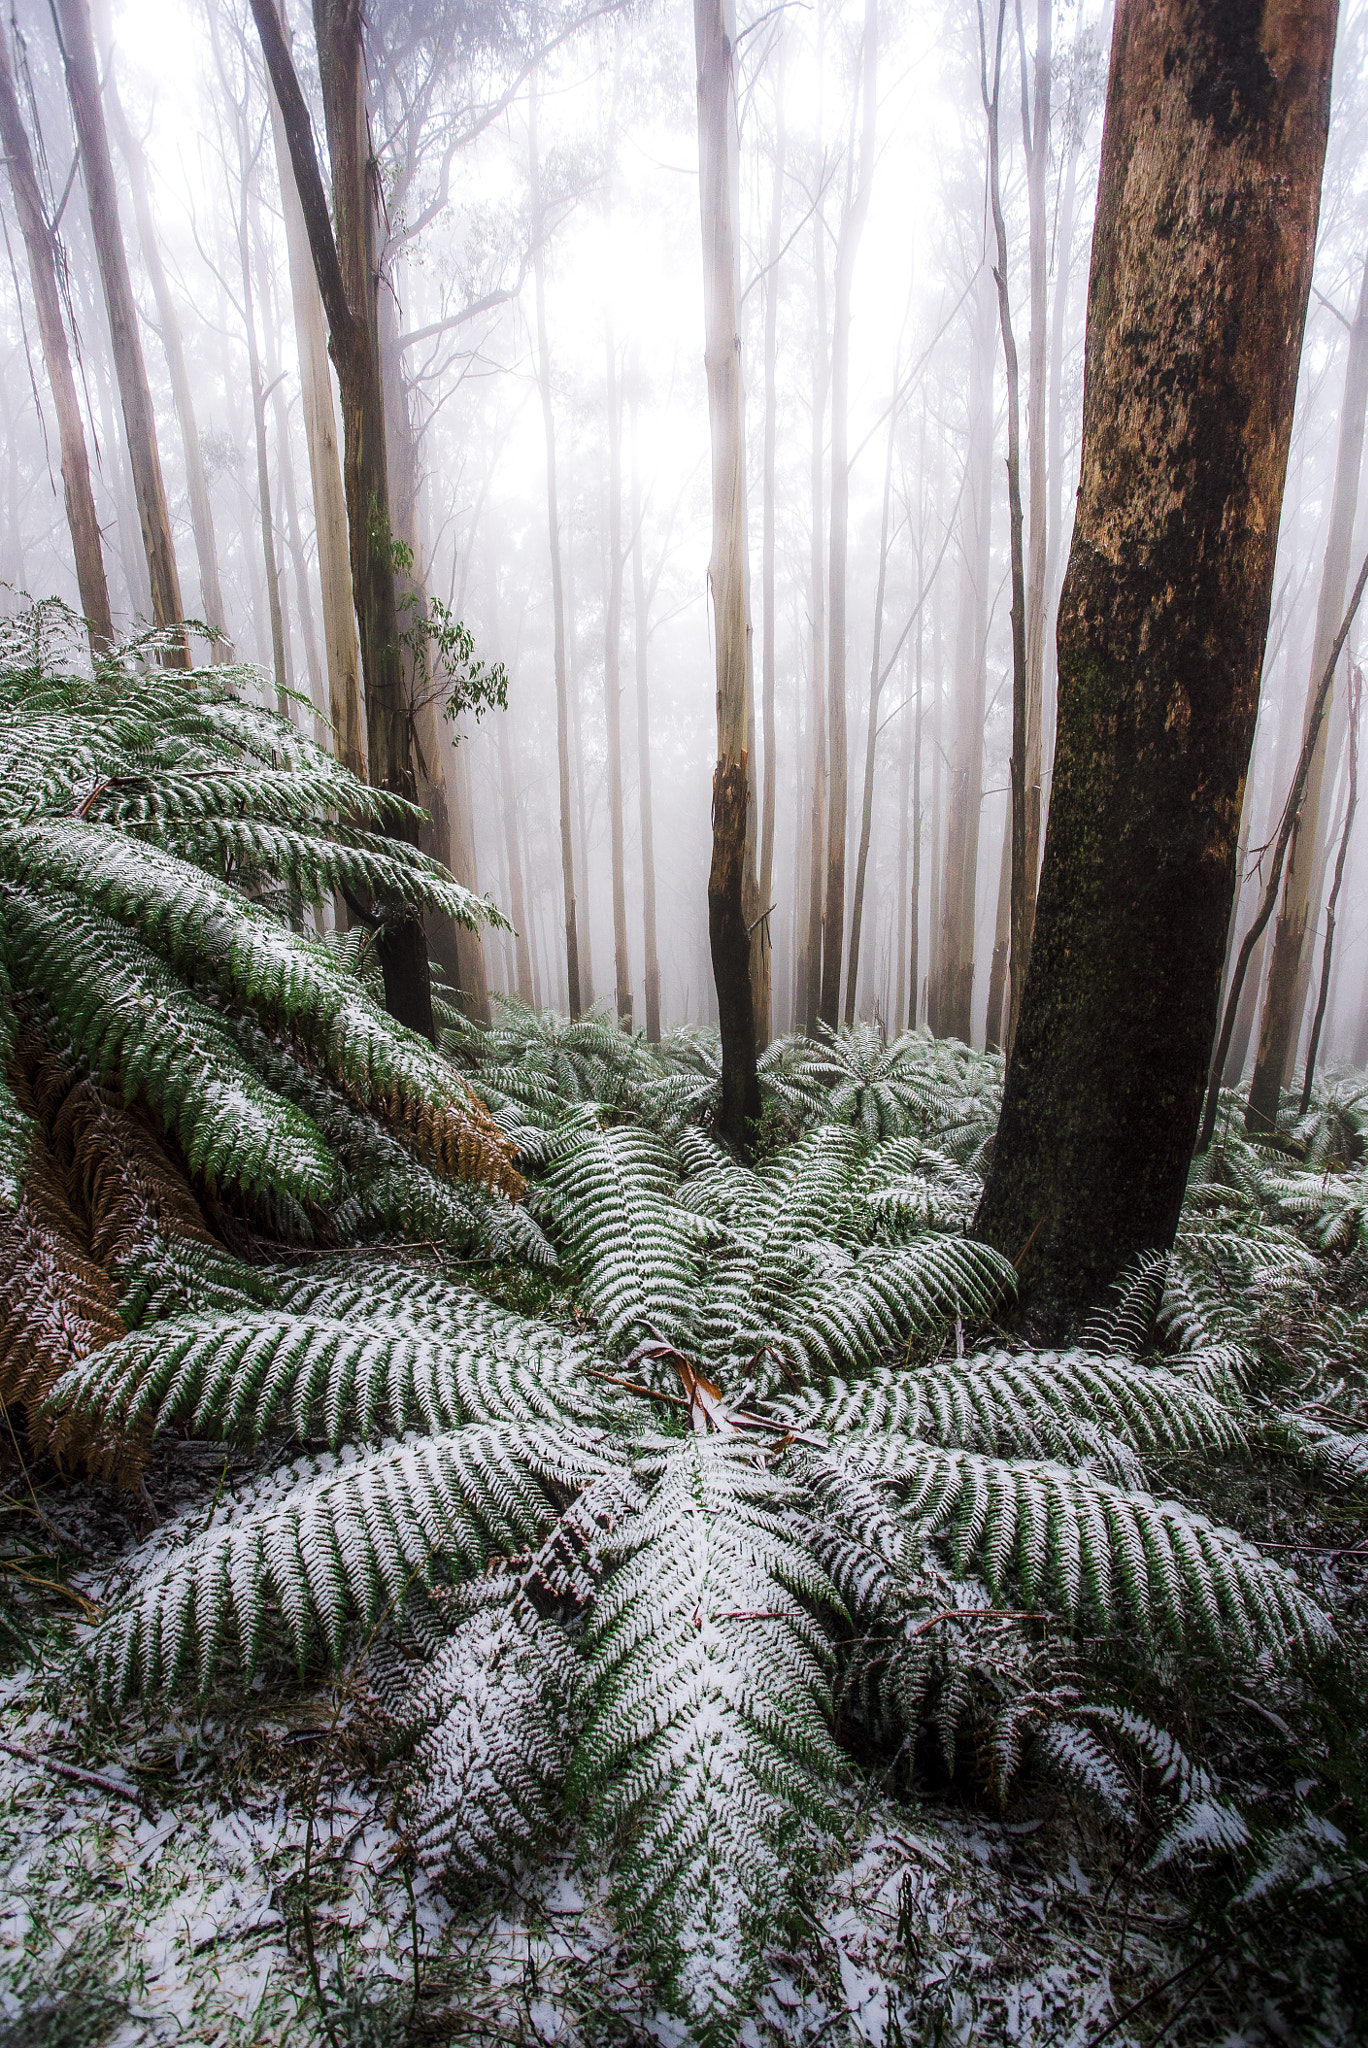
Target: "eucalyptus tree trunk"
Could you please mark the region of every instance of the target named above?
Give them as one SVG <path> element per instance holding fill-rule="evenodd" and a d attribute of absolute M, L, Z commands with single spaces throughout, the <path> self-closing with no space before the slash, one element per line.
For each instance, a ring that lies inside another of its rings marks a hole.
<path fill-rule="evenodd" d="M 782 23 L 773 57 L 775 72 L 775 130 L 773 175 L 765 279 L 762 528 L 762 719 L 763 741 L 759 893 L 762 908 L 772 903 L 777 769 L 775 698 L 776 621 L 775 616 L 775 577 L 776 554 L 775 481 L 777 425 L 777 333 L 786 147 L 784 89 L 785 47 Z"/>
<path fill-rule="evenodd" d="M 1325 148 L 1337 0 L 1267 0 L 1263 8 L 1215 11 L 1201 0 L 1121 0 L 1115 20 L 1091 272 L 1079 505 L 1060 612 L 1058 745 L 1034 942 L 977 1231 L 1014 1259 L 1037 1327 L 1057 1330 L 1096 1300 L 1137 1253 L 1171 1243 L 1184 1194 L 1216 1022 L 1243 790 L 1255 717 Z"/>
<path fill-rule="evenodd" d="M 844 1021 L 848 1027 L 854 1022 L 865 891 L 871 840 L 880 701 L 884 677 L 881 670 L 882 632 L 888 560 L 893 461 L 899 411 L 897 385 L 899 364 L 895 363 L 893 401 L 890 409 L 880 532 L 861 808 L 861 823 L 852 903 Z"/>
<path fill-rule="evenodd" d="M 1009 946 L 1010 948 L 1013 869 L 1013 807 L 1009 796 L 1002 841 L 995 918 L 993 951 L 991 956 L 985 1020 L 985 1048 L 994 1053 L 1003 1049 L 1004 998 L 1007 988 Z"/>
<path fill-rule="evenodd" d="M 1064 389 L 1065 351 L 1073 278 L 1073 246 L 1077 205 L 1077 175 L 1086 125 L 1078 108 L 1072 105 L 1067 125 L 1062 186 L 1054 223 L 1055 277 L 1050 323 L 1046 440 L 1046 472 L 1048 496 L 1044 666 L 1042 682 L 1042 832 L 1044 828 L 1053 755 L 1057 666 L 1054 626 L 1062 576 L 1065 538 L 1073 515 L 1064 516 Z"/>
<path fill-rule="evenodd" d="M 527 909 L 518 827 L 518 801 L 507 728 L 508 713 L 496 713 L 494 718 L 500 771 L 501 797 L 510 887 L 510 910 L 514 927 L 517 993 L 520 1000 L 530 1005 L 535 1001 L 528 932 Z"/>
<path fill-rule="evenodd" d="M 649 704 L 649 597 L 644 568 L 641 501 L 637 451 L 637 402 L 634 384 L 631 399 L 631 499 L 634 625 L 638 758 L 638 796 L 641 842 L 644 957 L 644 994 L 647 1041 L 655 1045 L 661 1037 L 660 974 L 657 946 L 657 923 Z"/>
<path fill-rule="evenodd" d="M 300 372 L 302 409 L 314 512 L 332 745 L 339 760 L 361 780 L 366 780 L 366 726 L 349 555 L 347 520 L 324 311 L 279 103 L 272 87 L 270 99 Z"/>
<path fill-rule="evenodd" d="M 858 177 L 847 181 L 847 202 L 841 223 L 835 268 L 831 358 L 831 498 L 829 551 L 828 766 L 827 852 L 820 1016 L 830 1028 L 838 1022 L 844 936 L 847 781 L 846 620 L 849 482 L 848 417 L 851 297 L 855 259 L 868 210 L 874 168 L 879 0 L 865 0 L 861 77 L 863 103 Z"/>
<path fill-rule="evenodd" d="M 989 577 L 991 572 L 991 528 L 994 352 L 992 284 L 985 280 L 978 287 L 970 344 L 968 480 L 963 499 L 963 565 L 957 611 L 954 674 L 953 736 L 947 779 L 935 1028 L 938 1035 L 970 1041 L 973 991 L 976 887 L 981 804 Z"/>
<path fill-rule="evenodd" d="M 909 985 L 906 1029 L 915 1029 L 918 1021 L 920 956 L 920 914 L 922 859 L 922 735 L 923 713 L 923 635 L 919 621 L 915 660 L 916 677 L 913 752 L 913 782 L 911 900 L 909 940 Z M 904 1028 L 900 1020 L 898 1030 Z"/>
<path fill-rule="evenodd" d="M 550 567 L 552 591 L 554 669 L 556 696 L 561 857 L 568 1008 L 572 1020 L 581 1014 L 580 966 L 574 866 L 568 687 L 565 635 L 565 607 L 557 491 L 555 434 L 545 296 L 545 236 L 538 142 L 538 85 L 534 71 L 529 94 L 529 168 L 538 378 L 544 424 Z"/>
<path fill-rule="evenodd" d="M 572 780 L 578 852 L 578 874 L 584 893 L 579 902 L 578 938 L 581 998 L 584 1009 L 593 1009 L 596 1000 L 592 956 L 592 914 L 590 884 L 587 783 L 584 764 L 582 672 L 578 632 L 578 610 L 575 589 L 575 563 L 574 534 L 571 528 L 564 558 L 567 676 L 570 725 Z"/>
<path fill-rule="evenodd" d="M 1020 894 L 1020 917 L 1014 920 L 1007 1046 L 1014 1033 L 1031 941 L 1038 874 L 1042 812 L 1042 747 L 1048 555 L 1049 549 L 1046 464 L 1047 358 L 1047 224 L 1045 182 L 1049 148 L 1051 97 L 1051 0 L 1037 0 L 1037 30 L 1032 75 L 1032 102 L 1028 105 L 1021 0 L 1016 0 L 1022 95 L 1022 124 L 1027 170 L 1030 327 L 1028 350 L 1026 422 L 1029 523 L 1027 539 L 1024 609 L 1024 845 L 1020 862 L 1014 862 L 1014 885 Z"/>
<path fill-rule="evenodd" d="M 898 821 L 897 859 L 895 886 L 895 951 L 894 986 L 891 1026 L 895 1035 L 902 1030 L 907 1007 L 908 921 L 915 927 L 915 910 L 909 915 L 908 887 L 911 780 L 911 728 L 904 720 L 899 736 Z M 915 965 L 912 984 L 915 993 Z M 915 954 L 915 935 L 912 943 Z"/>
<path fill-rule="evenodd" d="M 117 189 L 103 111 L 88 0 L 53 0 L 53 15 L 58 29 L 111 338 L 111 350 L 125 425 L 140 526 L 148 569 L 153 622 L 160 629 L 175 627 L 184 615 L 156 436 L 154 416 L 118 208 Z M 163 658 L 170 665 L 188 666 L 189 654 L 183 639 L 167 648 Z"/>
<path fill-rule="evenodd" d="M 813 379 L 811 413 L 810 475 L 811 496 L 810 547 L 811 633 L 809 721 L 811 754 L 809 841 L 807 960 L 802 1018 L 803 1030 L 814 1034 L 820 1013 L 823 951 L 823 903 L 827 793 L 826 721 L 825 510 L 823 465 L 825 408 L 829 386 L 826 284 L 825 227 L 820 195 L 814 208 L 813 243 L 815 342 L 812 354 Z M 821 15 L 819 6 L 819 65 Z"/>
<path fill-rule="evenodd" d="M 609 449 L 608 506 L 608 586 L 606 596 L 604 674 L 615 974 L 616 1015 L 619 1025 L 628 1032 L 634 1028 L 625 886 L 624 814 L 621 748 L 621 622 L 624 570 L 622 539 L 622 420 L 613 321 L 609 311 L 606 338 L 606 387 Z"/>
<path fill-rule="evenodd" d="M 1282 898 L 1274 931 L 1257 1053 L 1245 1124 L 1252 1132 L 1275 1127 L 1280 1098 L 1295 1051 L 1297 1029 L 1304 1000 L 1308 921 L 1321 892 L 1313 886 L 1317 869 L 1324 874 L 1324 862 L 1318 843 L 1323 778 L 1332 725 L 1329 706 L 1311 758 L 1302 805 L 1289 846 Z M 1350 335 L 1341 408 L 1335 476 L 1315 628 L 1307 703 L 1309 713 L 1343 612 L 1357 502 L 1368 391 L 1368 264 L 1365 260 L 1357 308 Z"/>
<path fill-rule="evenodd" d="M 995 276 L 1005 369 L 1011 606 L 1010 611 L 1013 693 L 1009 831 L 1010 886 L 1010 997 L 1007 1042 L 1009 1050 L 1022 978 L 1029 957 L 1035 902 L 1035 860 L 1028 827 L 1028 790 L 1034 773 L 1037 831 L 1039 810 L 1039 702 L 1031 704 L 1027 663 L 1026 610 L 1020 446 L 1020 376 L 1008 283 L 1008 250 L 1001 192 L 999 119 L 1003 36 L 1007 0 L 999 0 L 996 49 L 990 94 L 986 50 L 981 46 L 983 96 L 989 131 L 989 191 L 997 255 Z M 995 1042 L 1000 1040 L 1000 1018 L 988 1018 Z M 999 939 L 994 947 L 994 962 L 998 957 Z"/>
<path fill-rule="evenodd" d="M 344 469 L 351 570 L 365 690 L 370 781 L 416 803 L 417 787 L 401 670 L 378 334 L 376 240 L 377 177 L 366 122 L 361 0 L 314 0 L 314 20 L 333 189 L 330 210 L 314 145 L 311 123 L 273 0 L 250 0 L 281 115 L 337 370 L 343 417 Z M 386 1007 L 397 1020 L 432 1038 L 434 1033 L 425 930 L 415 905 L 389 902 L 380 906 L 378 951 L 384 975 Z M 396 835 L 417 844 L 416 826 L 393 826 Z"/>
<path fill-rule="evenodd" d="M 43 354 L 58 423 L 65 508 L 72 541 L 79 599 L 94 654 L 113 644 L 113 627 L 99 525 L 91 483 L 87 446 L 62 313 L 53 235 L 48 225 L 14 81 L 5 33 L 0 27 L 0 143 L 6 159 L 16 211 L 25 244 Z M 16 446 L 12 432 L 8 435 L 12 455 Z"/>
<path fill-rule="evenodd" d="M 266 426 L 265 395 L 257 333 L 249 231 L 249 192 L 251 169 L 242 108 L 238 108 L 239 177 L 237 235 L 254 438 L 261 553 L 265 576 L 277 709 L 283 718 L 291 716 L 278 562 L 273 519 Z"/>
<path fill-rule="evenodd" d="M 284 530 L 292 567 L 299 632 L 303 642 L 310 701 L 314 711 L 315 737 L 320 745 L 328 746 L 327 702 L 315 631 L 313 604 L 292 453 L 289 411 L 285 398 L 278 343 L 282 325 L 266 240 L 258 227 L 255 235 L 257 300 L 262 309 L 262 332 L 266 388 L 270 394 Z"/>
<path fill-rule="evenodd" d="M 712 547 L 709 572 L 715 630 L 718 753 L 713 785 L 713 845 L 708 887 L 709 934 L 722 1052 L 721 1130 L 740 1153 L 749 1152 L 752 1126 L 760 1114 L 747 900 L 756 886 L 747 869 L 747 823 L 750 800 L 746 738 L 750 719 L 750 641 L 746 563 L 746 504 L 740 344 L 738 325 L 738 145 L 733 13 L 730 0 L 695 0 L 705 344 L 712 460 Z"/>
<path fill-rule="evenodd" d="M 409 719 L 418 800 L 429 816 L 419 828 L 419 847 L 449 869 L 465 887 L 477 892 L 477 875 L 469 801 L 462 801 L 462 783 L 468 779 L 450 719 L 444 714 L 442 680 L 433 674 L 428 639 L 427 555 L 422 518 L 422 480 L 418 434 L 398 340 L 401 277 L 394 266 L 378 302 L 378 332 L 393 533 L 403 548 L 394 576 L 408 626 L 401 638 L 401 678 Z M 432 911 L 424 919 L 428 945 L 459 994 L 463 1011 L 479 1024 L 491 1021 L 483 934 Z"/>
<path fill-rule="evenodd" d="M 152 290 L 184 456 L 188 500 L 200 580 L 203 617 L 221 638 L 215 658 L 230 658 L 212 508 L 177 306 L 167 278 L 151 205 L 144 151 L 126 119 L 111 64 L 106 71 L 103 98 L 126 169 L 143 260 Z"/>

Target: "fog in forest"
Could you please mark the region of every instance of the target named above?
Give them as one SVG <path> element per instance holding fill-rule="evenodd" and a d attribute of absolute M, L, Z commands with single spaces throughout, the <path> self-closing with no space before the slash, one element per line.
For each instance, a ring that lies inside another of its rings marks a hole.
<path fill-rule="evenodd" d="M 737 33 L 741 325 L 753 682 L 756 869 L 770 945 L 772 1032 L 851 1016 L 1001 1042 L 1008 913 L 1012 677 L 1008 411 L 987 112 L 996 81 L 1006 302 L 1016 356 L 1028 622 L 1040 674 L 1044 809 L 1053 729 L 1053 618 L 1068 551 L 1080 436 L 1086 288 L 1111 13 L 1077 2 L 999 11 L 948 0 L 822 4 L 743 10 Z M 661 1026 L 716 1019 L 706 917 L 715 693 L 707 572 L 711 520 L 693 21 L 684 7 L 548 9 L 378 0 L 368 9 L 369 120 L 382 188 L 381 312 L 393 515 L 417 585 L 470 629 L 475 660 L 507 670 L 507 706 L 451 726 L 435 701 L 413 707 L 424 789 L 444 786 L 446 840 L 432 849 L 513 919 L 519 936 L 488 930 L 450 971 L 478 1012 L 488 991 L 568 1004 L 556 667 L 563 662 L 570 838 L 582 997 L 646 1028 L 646 898 L 655 890 Z M 259 665 L 263 700 L 326 716 L 349 621 L 324 601 L 300 311 L 318 302 L 303 240 L 292 251 L 262 50 L 245 0 L 105 0 L 93 20 L 184 611 L 220 623 L 233 655 Z M 1256 743 L 1245 797 L 1237 939 L 1255 907 L 1303 732 L 1337 470 L 1353 455 L 1344 508 L 1356 562 L 1368 527 L 1361 467 L 1368 194 L 1364 161 L 1366 8 L 1342 9 L 1314 284 L 1302 358 Z M 53 14 L 37 0 L 17 0 L 10 30 L 16 86 L 50 223 L 117 633 L 151 618 L 148 571 Z M 52 410 L 20 224 L 7 188 L 0 569 L 8 608 L 49 593 L 79 603 Z M 1361 820 L 1346 854 L 1321 1057 L 1368 1058 L 1368 837 Z M 1349 794 L 1348 688 L 1335 693 L 1309 911 L 1321 932 Z M 1227 1071 L 1254 1057 L 1259 946 Z M 313 38 L 295 34 L 296 63 L 323 134 Z M 1305 947 L 1298 996 L 1305 1042 L 1321 955 Z"/>

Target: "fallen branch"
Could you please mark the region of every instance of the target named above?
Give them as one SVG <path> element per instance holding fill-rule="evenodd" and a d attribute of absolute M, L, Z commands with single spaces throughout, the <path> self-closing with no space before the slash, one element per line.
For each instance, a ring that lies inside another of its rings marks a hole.
<path fill-rule="evenodd" d="M 149 1803 L 145 1795 L 102 1774 L 69 1764 L 48 1756 L 42 1756 L 20 1745 L 0 1740 L 1 1751 L 36 1768 L 123 1800 L 149 1815 Z"/>

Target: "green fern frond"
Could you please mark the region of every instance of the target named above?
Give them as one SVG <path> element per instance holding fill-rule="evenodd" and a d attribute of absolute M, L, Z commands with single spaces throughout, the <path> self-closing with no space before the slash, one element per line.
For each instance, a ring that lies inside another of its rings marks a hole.
<path fill-rule="evenodd" d="M 583 1372 L 586 1350 L 568 1339 L 557 1350 L 553 1332 L 497 1309 L 474 1293 L 448 1316 L 444 1335 L 435 1335 L 432 1324 L 407 1317 L 371 1292 L 365 1311 L 333 1316 L 269 1309 L 203 1320 L 166 1320 L 123 1337 L 68 1373 L 51 1394 L 53 1405 L 126 1433 L 186 1421 L 198 1436 L 254 1443 L 273 1429 L 287 1427 L 302 1438 L 322 1438 L 335 1448 L 345 1437 L 396 1434 L 419 1425 L 437 1434 L 476 1421 L 551 1423 L 593 1420 L 603 1406 Z"/>
<path fill-rule="evenodd" d="M 784 1854 L 799 1816 L 824 1817 L 824 1787 L 843 1767 L 827 1728 L 829 1650 L 808 1604 L 836 1605 L 835 1589 L 783 1526 L 789 1489 L 748 1452 L 729 1441 L 696 1437 L 667 1451 L 650 1500 L 605 1546 L 614 1564 L 594 1611 L 582 1684 L 588 1715 L 572 1769 L 571 1788 L 615 1847 L 614 1897 L 703 2042 L 732 2039 L 757 1984 L 765 1950 L 794 1882 Z"/>
<path fill-rule="evenodd" d="M 672 1201 L 678 1178 L 669 1153 L 655 1136 L 630 1126 L 575 1131 L 540 1186 L 564 1246 L 583 1271 L 582 1296 L 610 1349 L 649 1334 L 679 1346 L 688 1343 L 699 1271 L 691 1220 Z"/>
<path fill-rule="evenodd" d="M 945 1447 L 987 1451 L 992 1454 L 1091 1462 L 1124 1484 L 1139 1477 L 1133 1453 L 1156 1457 L 1174 1451 L 1231 1450 L 1246 1439 L 1244 1423 L 1211 1386 L 1181 1372 L 1077 1352 L 1012 1354 L 997 1351 L 900 1371 L 881 1370 L 848 1386 L 837 1379 L 825 1392 L 789 1396 L 773 1411 L 803 1430 L 836 1439 L 915 1437 Z"/>
<path fill-rule="evenodd" d="M 556 1518 L 553 1489 L 580 1486 L 609 1463 L 587 1438 L 529 1428 L 481 1424 L 450 1433 L 388 1445 L 369 1453 L 300 1459 L 229 1506 L 218 1508 L 201 1535 L 174 1528 L 132 1562 L 134 1593 L 97 1633 L 92 1649 L 97 1683 L 111 1700 L 208 1685 L 229 1659 L 243 1683 L 258 1669 L 270 1634 L 278 1634 L 300 1668 L 340 1658 L 349 1627 L 371 1629 L 443 1570 L 462 1576 L 480 1571 L 492 1553 L 515 1550 L 539 1537 Z"/>
<path fill-rule="evenodd" d="M 1027 1604 L 1046 1607 L 1072 1622 L 1087 1617 L 1109 1629 L 1124 1618 L 1148 1634 L 1162 1631 L 1181 1645 L 1196 1636 L 1223 1654 L 1250 1659 L 1263 1647 L 1284 1655 L 1329 1642 L 1329 1622 L 1288 1573 L 1239 1537 L 1181 1503 L 1119 1488 L 1080 1469 L 1048 1462 L 999 1459 L 907 1440 L 866 1438 L 834 1445 L 830 1454 L 856 1473 L 896 1484 L 908 1512 L 930 1533 L 944 1532 L 957 1572 L 974 1563 L 994 1591 L 1016 1586 Z"/>
<path fill-rule="evenodd" d="M 217 1018 L 126 925 L 86 909 L 78 900 L 50 892 L 40 898 L 26 887 L 0 889 L 0 911 L 8 929 L 11 960 L 29 984 L 44 989 L 61 1035 L 93 1073 L 117 1085 L 129 1101 L 144 1092 L 178 1140 L 192 1168 L 212 1183 L 281 1187 L 300 1202 L 326 1202 L 336 1189 L 336 1168 L 320 1132 L 309 1118 L 267 1087 L 237 1049 Z"/>

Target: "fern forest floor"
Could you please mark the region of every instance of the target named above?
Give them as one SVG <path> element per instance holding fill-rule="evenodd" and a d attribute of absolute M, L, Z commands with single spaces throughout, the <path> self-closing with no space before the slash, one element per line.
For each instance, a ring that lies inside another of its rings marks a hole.
<path fill-rule="evenodd" d="M 229 1692 L 186 1714 L 126 1716 L 117 1731 L 90 1723 L 86 1698 L 70 1684 L 72 1657 L 129 1551 L 155 1520 L 201 1513 L 263 1462 L 164 1437 L 152 1455 L 141 1498 L 95 1482 L 63 1487 L 11 1451 L 0 1463 L 6 1507 L 25 1524 L 25 1616 L 36 1655 L 8 1664 L 0 1691 L 0 2048 L 269 2048 L 295 2041 L 337 2048 L 398 2048 L 407 2043 L 688 2044 L 688 2030 L 661 2008 L 606 1910 L 606 1882 L 590 1886 L 554 1846 L 478 1912 L 458 1912 L 420 1872 L 408 1878 L 395 1857 L 394 1819 L 377 1813 L 364 1726 L 348 1683 L 261 1685 L 246 1706 Z M 850 1862 L 843 1868 L 814 1839 L 823 1895 L 791 1952 L 782 1954 L 741 2036 L 748 2048 L 1071 2044 L 1340 2042 L 1361 2039 L 1360 2014 L 1328 1991 L 1322 1935 L 1300 1951 L 1281 1925 L 1265 1952 L 1258 1927 L 1208 1923 L 1194 1942 L 1192 1885 L 1147 1876 L 1090 1801 L 1027 1780 L 999 1807 L 970 1770 L 964 1782 L 895 1792 L 874 1773 L 848 1807 Z M 1323 1558 L 1317 1589 L 1340 1614 L 1362 1613 L 1368 1578 L 1361 1519 L 1326 1522 L 1264 1489 L 1274 1539 L 1349 1553 Z M 50 1758 L 105 1776 L 129 1797 L 57 1775 Z M 326 2026 L 308 1957 L 313 1944 Z"/>

